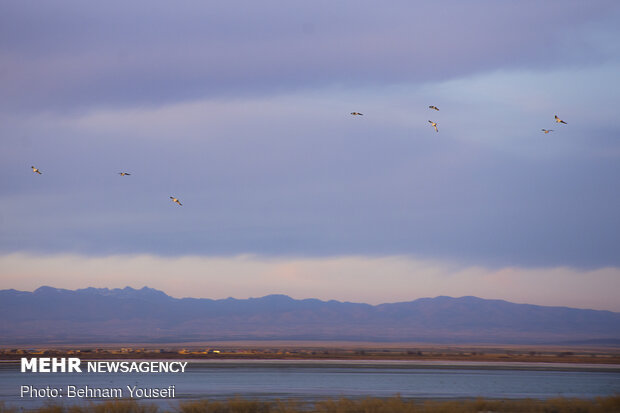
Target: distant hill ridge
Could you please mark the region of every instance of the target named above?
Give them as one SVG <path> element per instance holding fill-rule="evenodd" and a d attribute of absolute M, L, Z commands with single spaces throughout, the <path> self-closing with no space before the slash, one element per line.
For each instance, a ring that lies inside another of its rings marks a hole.
<path fill-rule="evenodd" d="M 227 340 L 329 340 L 374 341 L 413 341 L 417 342 L 534 344 L 571 342 L 620 343 L 620 313 L 605 311 L 520 304 L 499 300 L 488 300 L 470 296 L 457 298 L 442 296 L 411 301 L 376 305 L 313 299 L 296 300 L 285 295 L 270 295 L 258 298 L 236 299 L 173 298 L 161 291 L 150 288 L 91 288 L 68 290 L 44 286 L 32 292 L 0 289 L 0 335 L 6 343 L 144 342 Z"/>

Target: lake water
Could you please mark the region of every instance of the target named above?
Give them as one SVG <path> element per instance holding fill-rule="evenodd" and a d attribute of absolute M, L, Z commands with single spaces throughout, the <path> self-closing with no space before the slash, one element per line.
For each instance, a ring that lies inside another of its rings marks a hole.
<path fill-rule="evenodd" d="M 203 361 L 183 360 L 189 362 L 184 373 L 21 373 L 19 364 L 15 362 L 0 363 L 0 399 L 10 406 L 33 408 L 50 401 L 66 404 L 83 402 L 85 398 L 53 398 L 20 396 L 20 385 L 27 385 L 39 389 L 47 387 L 65 389 L 70 386 L 97 388 L 124 388 L 124 398 L 129 396 L 125 386 L 137 386 L 143 388 L 167 388 L 174 384 L 175 399 L 151 399 L 151 401 L 170 405 L 178 401 L 204 398 L 223 399 L 239 396 L 252 399 L 284 399 L 293 398 L 308 401 L 327 398 L 372 396 L 377 397 L 389 397 L 399 394 L 404 398 L 451 399 L 480 397 L 493 398 L 531 398 L 542 399 L 556 397 L 590 398 L 620 394 L 620 365 L 589 365 L 514 363 L 507 364 L 497 363 L 379 361 L 365 361 L 213 360 Z"/>

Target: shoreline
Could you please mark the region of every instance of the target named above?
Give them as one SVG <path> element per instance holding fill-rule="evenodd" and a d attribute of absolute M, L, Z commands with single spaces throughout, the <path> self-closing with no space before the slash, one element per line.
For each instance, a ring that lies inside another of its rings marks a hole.
<path fill-rule="evenodd" d="M 560 364 L 605 365 L 620 366 L 620 349 L 615 347 L 611 348 L 568 346 L 465 345 L 386 343 L 334 343 L 320 342 L 316 343 L 276 342 L 215 342 L 209 343 L 147 344 L 130 344 L 110 345 L 102 344 L 82 345 L 6 346 L 0 346 L 0 361 L 16 361 L 22 358 L 43 357 L 76 357 L 86 360 L 149 360 L 184 359 L 196 361 L 226 360 L 251 361 L 330 361 L 432 363 L 450 362 L 455 363 L 502 363 L 518 365 L 519 363 L 540 364 Z"/>
<path fill-rule="evenodd" d="M 310 413 L 319 412 L 358 413 L 362 411 L 379 411 L 387 413 L 419 412 L 430 413 L 486 411 L 490 412 L 541 411 L 552 411 L 557 413 L 582 412 L 620 412 L 620 396 L 599 397 L 592 399 L 570 398 L 561 397 L 549 399 L 512 399 L 508 398 L 498 399 L 474 397 L 463 399 L 442 400 L 430 399 L 410 399 L 397 396 L 387 397 L 366 397 L 354 398 L 350 397 L 330 398 L 313 401 L 306 401 L 295 399 L 263 400 L 251 398 L 237 397 L 220 400 L 177 400 L 176 403 L 165 404 L 143 399 L 139 400 L 118 399 L 107 401 L 84 401 L 83 403 L 70 405 L 54 403 L 26 409 L 26 411 L 45 413 L 53 412 L 62 413 L 66 412 L 79 413 L 95 412 L 122 413 L 128 412 L 141 413 L 178 412 L 231 413 L 237 412 L 290 413 Z M 4 413 L 18 413 L 25 409 L 0 402 L 0 411 Z"/>
<path fill-rule="evenodd" d="M 81 361 L 86 362 L 100 361 L 149 362 L 182 360 L 188 362 L 188 369 L 200 368 L 201 365 L 218 365 L 223 366 L 228 365 L 232 366 L 236 365 L 258 367 L 272 367 L 276 366 L 301 368 L 306 367 L 312 368 L 321 367 L 382 368 L 386 367 L 406 370 L 424 369 L 477 370 L 518 370 L 531 371 L 535 370 L 546 371 L 595 371 L 615 373 L 620 373 L 620 364 L 553 362 L 527 362 L 483 361 L 428 360 L 391 360 L 369 359 L 237 359 L 226 358 L 212 359 L 186 358 L 182 359 L 164 358 L 159 359 L 131 358 L 116 358 L 96 359 L 82 358 Z M 19 364 L 21 360 L 12 360 L 0 359 L 0 368 Z"/>
<path fill-rule="evenodd" d="M 560 360 L 543 359 L 539 360 L 513 359 L 471 359 L 473 360 L 450 358 L 407 359 L 403 358 L 374 358 L 370 357 L 362 358 L 302 358 L 228 357 L 207 358 L 187 357 L 138 357 L 134 356 L 126 357 L 82 357 L 78 355 L 77 357 L 84 361 L 111 361 L 115 360 L 136 361 L 185 360 L 195 363 L 283 363 L 315 364 L 320 363 L 331 364 L 335 363 L 346 364 L 385 364 L 421 366 L 474 366 L 478 367 L 485 366 L 534 367 L 562 367 L 579 366 L 583 368 L 606 369 L 620 369 L 620 362 L 616 360 L 598 360 L 594 362 L 588 359 Z M 76 357 L 76 355 L 55 355 L 21 355 L 20 357 L 0 358 L 0 364 L 20 363 L 21 358 L 44 357 Z"/>

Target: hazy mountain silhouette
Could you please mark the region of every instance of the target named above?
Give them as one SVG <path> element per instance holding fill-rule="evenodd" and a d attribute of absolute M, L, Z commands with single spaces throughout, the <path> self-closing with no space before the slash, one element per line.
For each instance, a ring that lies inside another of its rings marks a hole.
<path fill-rule="evenodd" d="M 151 342 L 259 339 L 307 340 L 400 341 L 471 343 L 558 343 L 565 342 L 618 343 L 620 339 L 620 313 L 613 312 L 521 304 L 470 297 L 453 298 L 449 297 L 424 298 L 409 302 L 375 305 L 312 299 L 296 300 L 284 295 L 271 295 L 260 298 L 211 300 L 190 298 L 175 299 L 160 291 L 145 287 L 138 290 L 127 287 L 123 289 L 89 288 L 74 291 L 42 286 L 34 292 L 0 290 L 0 335 L 4 343 Z"/>

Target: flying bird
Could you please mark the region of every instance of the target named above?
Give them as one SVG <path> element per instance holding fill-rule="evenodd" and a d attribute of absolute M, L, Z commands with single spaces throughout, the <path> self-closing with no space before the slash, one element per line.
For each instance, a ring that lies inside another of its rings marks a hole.
<path fill-rule="evenodd" d="M 174 202 L 180 206 L 182 206 L 182 205 L 178 199 L 172 196 L 170 196 L 170 199 Z"/>
<path fill-rule="evenodd" d="M 553 131 L 554 130 L 541 129 L 545 134 L 549 134 L 548 133 Z"/>
<path fill-rule="evenodd" d="M 364 115 L 362 113 L 356 112 L 351 112 L 351 115 Z"/>
<path fill-rule="evenodd" d="M 127 176 L 131 175 L 130 173 L 122 172 L 117 173 L 121 176 Z"/>
<path fill-rule="evenodd" d="M 434 122 L 430 120 L 428 120 L 429 124 L 430 122 L 431 124 L 434 128 L 436 132 L 438 132 L 437 123 Z"/>
<path fill-rule="evenodd" d="M 439 111 L 439 108 L 435 107 L 437 106 L 432 105 L 428 107 L 431 109 L 435 109 L 433 110 Z"/>
<path fill-rule="evenodd" d="M 32 169 L 34 173 L 39 174 L 39 175 L 43 173 L 38 169 L 33 166 L 31 166 Z"/>
<path fill-rule="evenodd" d="M 568 124 L 566 122 L 562 120 L 556 115 L 555 116 L 555 121 L 558 123 Z"/>

